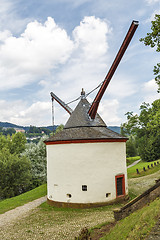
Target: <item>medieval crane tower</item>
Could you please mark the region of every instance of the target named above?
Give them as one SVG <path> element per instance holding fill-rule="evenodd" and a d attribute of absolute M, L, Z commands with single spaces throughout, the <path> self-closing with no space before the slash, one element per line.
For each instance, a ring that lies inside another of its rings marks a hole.
<path fill-rule="evenodd" d="M 101 206 L 111 202 L 123 199 L 127 196 L 128 192 L 126 158 L 126 144 L 127 138 L 108 129 L 105 123 L 97 112 L 98 107 L 102 97 L 110 81 L 128 46 L 138 26 L 138 21 L 133 21 L 111 67 L 96 96 L 92 104 L 90 105 L 86 98 L 84 90 L 82 90 L 80 100 L 74 111 L 53 93 L 51 93 L 51 97 L 57 101 L 70 115 L 70 116 L 62 131 L 54 135 L 45 141 L 47 148 L 47 182 L 48 194 L 47 192 L 48 203 L 56 206 L 81 207 Z"/>

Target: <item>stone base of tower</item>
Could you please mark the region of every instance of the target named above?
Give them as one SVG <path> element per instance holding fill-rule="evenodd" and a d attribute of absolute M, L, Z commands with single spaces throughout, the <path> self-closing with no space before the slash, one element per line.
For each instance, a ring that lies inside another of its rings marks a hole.
<path fill-rule="evenodd" d="M 126 196 L 119 197 L 113 200 L 105 202 L 89 203 L 77 203 L 63 202 L 53 201 L 47 198 L 47 203 L 52 206 L 58 207 L 69 208 L 81 209 L 90 208 L 100 207 L 108 205 L 111 205 L 117 203 L 121 203 L 126 201 L 130 198 L 129 197 L 128 195 L 124 195 Z"/>

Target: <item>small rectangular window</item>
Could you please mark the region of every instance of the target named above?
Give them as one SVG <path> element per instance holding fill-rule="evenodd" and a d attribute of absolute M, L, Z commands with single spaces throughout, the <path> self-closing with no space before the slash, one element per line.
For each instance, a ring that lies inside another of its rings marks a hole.
<path fill-rule="evenodd" d="M 110 196 L 111 193 L 106 193 L 106 198 Z"/>
<path fill-rule="evenodd" d="M 87 185 L 82 185 L 82 191 L 87 191 Z"/>

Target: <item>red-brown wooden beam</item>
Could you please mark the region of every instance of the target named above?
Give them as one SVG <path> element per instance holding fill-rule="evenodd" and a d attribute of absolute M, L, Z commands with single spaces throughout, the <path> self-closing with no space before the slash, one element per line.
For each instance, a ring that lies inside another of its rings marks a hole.
<path fill-rule="evenodd" d="M 92 143 L 107 142 L 125 142 L 129 139 L 127 138 L 109 138 L 107 139 L 79 139 L 75 140 L 77 139 L 73 140 L 64 140 L 44 141 L 45 144 L 48 145 L 66 144 L 70 144 L 83 143 Z"/>
<path fill-rule="evenodd" d="M 70 107 L 66 104 L 57 96 L 52 92 L 50 93 L 53 100 L 54 98 L 67 112 L 71 115 L 73 111 Z"/>
<path fill-rule="evenodd" d="M 106 76 L 104 81 L 92 104 L 88 112 L 88 113 L 92 120 L 93 119 L 94 119 L 97 112 L 98 107 L 101 99 L 111 79 L 119 64 L 130 42 L 138 26 L 138 21 L 132 21 L 132 23 L 121 46 L 118 53 L 117 54 L 115 59 L 107 75 Z"/>

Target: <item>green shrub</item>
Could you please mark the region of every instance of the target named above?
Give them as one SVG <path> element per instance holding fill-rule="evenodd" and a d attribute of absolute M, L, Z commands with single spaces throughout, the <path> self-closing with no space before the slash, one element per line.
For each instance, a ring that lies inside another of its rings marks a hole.
<path fill-rule="evenodd" d="M 31 166 L 29 160 L 24 156 L 21 157 L 16 154 L 10 154 L 9 149 L 3 148 L 0 152 L 0 168 L 1 172 L 0 177 L 0 199 L 8 198 L 19 195 L 20 194 L 28 190 L 30 183 L 31 178 L 30 169 Z"/>

